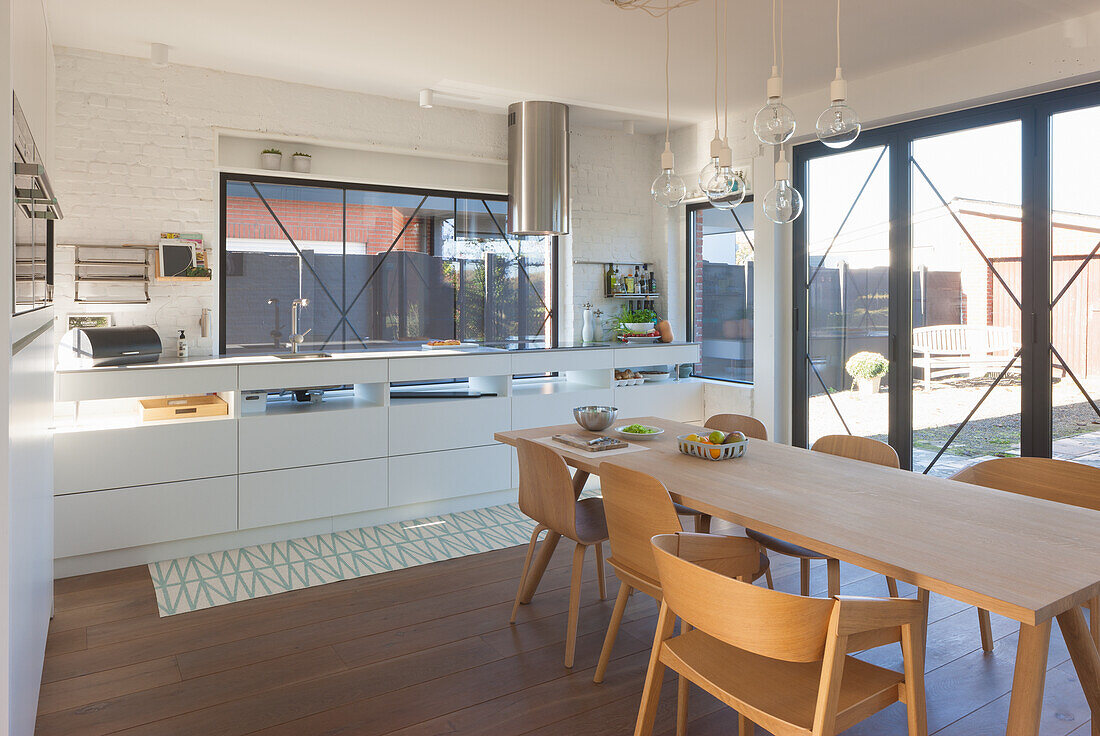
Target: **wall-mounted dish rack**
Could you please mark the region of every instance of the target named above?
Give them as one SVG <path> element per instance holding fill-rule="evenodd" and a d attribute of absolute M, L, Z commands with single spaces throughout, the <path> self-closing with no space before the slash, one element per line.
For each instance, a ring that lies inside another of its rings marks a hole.
<path fill-rule="evenodd" d="M 74 302 L 86 304 L 148 304 L 150 300 L 149 291 L 150 275 L 157 246 L 137 244 L 105 245 L 86 244 L 61 244 L 61 247 L 71 247 L 75 249 L 74 272 Z M 80 296 L 80 284 L 103 283 L 138 285 L 142 286 L 143 298 L 85 297 Z M 117 257 L 82 257 L 81 249 L 97 251 L 108 250 L 117 253 Z M 141 261 L 128 256 L 132 254 L 141 254 Z"/>

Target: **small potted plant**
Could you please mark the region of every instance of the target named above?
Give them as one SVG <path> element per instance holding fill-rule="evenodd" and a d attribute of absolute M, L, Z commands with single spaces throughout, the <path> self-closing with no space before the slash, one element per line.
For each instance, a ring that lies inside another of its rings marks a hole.
<path fill-rule="evenodd" d="M 632 338 L 650 338 L 659 336 L 655 329 L 655 324 L 657 320 L 657 315 L 655 311 L 650 309 L 644 309 L 630 310 L 624 306 L 618 317 L 616 328 L 620 340 L 625 342 Z"/>
<path fill-rule="evenodd" d="M 261 156 L 261 168 L 269 170 L 280 170 L 281 166 L 282 154 L 281 150 L 273 148 L 263 149 Z"/>
<path fill-rule="evenodd" d="M 887 373 L 889 365 L 885 356 L 876 352 L 865 351 L 854 354 L 848 361 L 845 366 L 846 371 L 856 382 L 859 392 L 864 395 L 873 395 L 879 393 L 881 378 Z"/>
<path fill-rule="evenodd" d="M 300 152 L 295 152 L 292 157 L 292 170 L 299 173 L 310 173 L 311 167 L 311 154 Z"/>

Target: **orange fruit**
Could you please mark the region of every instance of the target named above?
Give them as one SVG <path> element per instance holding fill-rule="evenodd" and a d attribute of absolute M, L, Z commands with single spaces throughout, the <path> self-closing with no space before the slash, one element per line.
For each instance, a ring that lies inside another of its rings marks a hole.
<path fill-rule="evenodd" d="M 710 451 L 711 457 L 716 460 L 720 458 L 721 454 L 721 449 L 711 449 Z"/>

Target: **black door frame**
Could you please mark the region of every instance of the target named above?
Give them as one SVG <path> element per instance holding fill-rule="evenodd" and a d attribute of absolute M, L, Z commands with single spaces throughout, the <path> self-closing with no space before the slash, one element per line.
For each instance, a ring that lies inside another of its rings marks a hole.
<path fill-rule="evenodd" d="M 899 454 L 903 468 L 912 468 L 912 264 L 910 244 L 910 218 L 912 183 L 910 158 L 913 140 L 1015 120 L 1021 121 L 1022 237 L 1021 266 L 1030 277 L 1021 280 L 1021 359 L 1023 377 L 1021 415 L 1021 455 L 1050 457 L 1052 440 L 1051 323 L 1051 224 L 1050 117 L 1059 112 L 1100 105 L 1100 82 L 864 131 L 853 146 L 836 151 L 815 140 L 793 148 L 794 185 L 809 201 L 813 194 L 807 190 L 807 167 L 810 160 L 883 145 L 889 146 L 890 294 L 889 298 L 890 354 L 889 442 Z M 807 264 L 805 216 L 794 222 L 793 253 L 793 324 L 792 438 L 795 445 L 806 447 L 808 438 L 807 407 Z"/>

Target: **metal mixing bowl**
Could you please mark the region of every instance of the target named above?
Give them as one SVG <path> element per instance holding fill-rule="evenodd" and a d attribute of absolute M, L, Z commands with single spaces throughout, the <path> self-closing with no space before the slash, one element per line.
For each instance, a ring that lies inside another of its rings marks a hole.
<path fill-rule="evenodd" d="M 617 413 L 617 407 L 599 406 L 583 406 L 574 408 L 573 412 L 576 422 L 584 429 L 598 432 L 607 429 L 613 422 Z"/>

